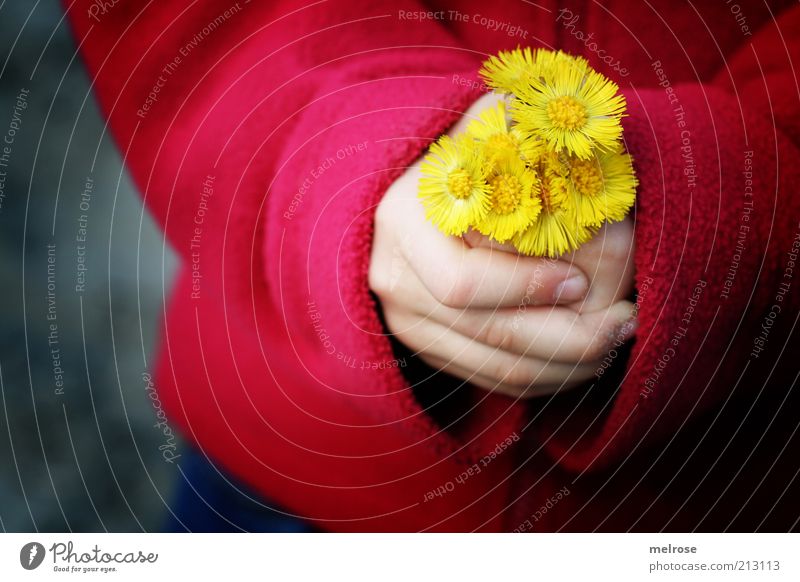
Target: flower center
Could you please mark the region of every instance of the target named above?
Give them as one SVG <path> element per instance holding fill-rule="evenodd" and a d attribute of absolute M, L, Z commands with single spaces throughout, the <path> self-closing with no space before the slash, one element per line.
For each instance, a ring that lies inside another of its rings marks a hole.
<path fill-rule="evenodd" d="M 501 214 L 507 215 L 515 211 L 521 200 L 522 187 L 519 181 L 514 175 L 502 174 L 495 177 L 490 181 L 493 188 L 493 206 L 494 210 Z"/>
<path fill-rule="evenodd" d="M 543 212 L 552 213 L 562 207 L 564 203 L 566 194 L 566 179 L 556 176 L 550 176 L 542 179 L 540 194 Z"/>
<path fill-rule="evenodd" d="M 458 199 L 465 199 L 470 196 L 472 189 L 472 180 L 468 172 L 463 169 L 456 169 L 448 175 L 448 180 L 447 185 L 451 195 Z"/>
<path fill-rule="evenodd" d="M 546 112 L 551 122 L 557 129 L 574 131 L 580 129 L 586 124 L 588 117 L 587 111 L 584 105 L 571 96 L 561 96 L 552 100 L 547 103 Z"/>
<path fill-rule="evenodd" d="M 603 188 L 603 177 L 599 166 L 595 160 L 580 160 L 572 163 L 571 174 L 571 179 L 576 190 L 581 194 L 587 196 L 594 196 L 602 192 Z"/>
<path fill-rule="evenodd" d="M 541 188 L 540 195 L 541 198 L 542 210 L 547 213 L 551 213 L 553 209 L 553 205 L 551 199 L 551 193 L 549 187 L 543 184 Z"/>

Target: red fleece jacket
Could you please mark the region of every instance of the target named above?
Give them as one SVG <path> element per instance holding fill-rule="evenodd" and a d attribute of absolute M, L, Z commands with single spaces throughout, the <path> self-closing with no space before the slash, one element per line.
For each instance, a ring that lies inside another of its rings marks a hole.
<path fill-rule="evenodd" d="M 183 264 L 163 325 L 158 387 L 170 420 L 216 461 L 268 498 L 329 530 L 529 530 L 788 529 L 796 526 L 798 400 L 796 396 L 798 291 L 800 109 L 794 64 L 800 55 L 800 9 L 791 2 L 603 2 L 495 2 L 211 1 L 195 3 L 77 1 L 64 2 L 103 111 L 132 175 Z M 528 403 L 454 385 L 439 373 L 411 388 L 411 361 L 397 362 L 367 282 L 374 209 L 389 184 L 479 96 L 475 74 L 485 55 L 520 45 L 555 47 L 586 56 L 594 67 L 619 83 L 629 102 L 624 134 L 641 182 L 636 211 L 636 269 L 640 326 L 631 349 L 612 353 L 599 380 L 569 394 Z"/>

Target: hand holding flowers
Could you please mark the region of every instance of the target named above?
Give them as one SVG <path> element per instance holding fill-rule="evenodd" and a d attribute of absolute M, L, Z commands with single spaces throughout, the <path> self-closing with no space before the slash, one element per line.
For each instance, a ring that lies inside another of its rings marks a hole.
<path fill-rule="evenodd" d="M 602 226 L 593 239 L 579 249 L 556 260 L 522 255 L 471 230 L 464 237 L 446 236 L 427 219 L 416 190 L 421 176 L 421 162 L 416 163 L 389 188 L 377 209 L 369 280 L 370 286 L 380 301 L 386 325 L 393 336 L 433 367 L 463 379 L 480 388 L 519 397 L 534 397 L 579 386 L 596 373 L 611 337 L 618 337 L 622 325 L 632 315 L 632 304 L 625 300 L 633 285 L 633 232 L 631 219 Z M 485 112 L 494 110 L 503 97 L 491 92 L 478 100 L 448 134 L 457 136 Z"/>

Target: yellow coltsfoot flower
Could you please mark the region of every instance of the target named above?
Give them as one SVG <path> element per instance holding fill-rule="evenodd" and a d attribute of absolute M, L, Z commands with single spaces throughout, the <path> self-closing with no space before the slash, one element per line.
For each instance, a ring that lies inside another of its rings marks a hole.
<path fill-rule="evenodd" d="M 538 196 L 539 185 L 535 175 L 519 157 L 505 157 L 498 159 L 488 180 L 491 191 L 491 206 L 487 215 L 475 225 L 477 230 L 499 242 L 505 242 L 524 230 L 538 217 L 541 210 L 541 203 Z"/>
<path fill-rule="evenodd" d="M 572 157 L 568 158 L 570 187 L 576 203 L 578 219 L 581 224 L 587 226 L 599 226 L 606 221 L 618 222 L 627 215 L 635 201 L 635 194 L 638 183 L 633 170 L 631 156 L 618 150 L 607 152 L 598 152 L 595 157 L 585 160 Z"/>
<path fill-rule="evenodd" d="M 625 110 L 625 98 L 619 94 L 617 85 L 594 71 L 582 71 L 578 68 L 566 65 L 557 65 L 544 80 L 534 80 L 528 85 L 518 87 L 511 109 L 512 117 L 521 131 L 540 137 L 553 151 L 567 153 L 582 159 L 591 158 L 594 149 L 606 151 L 615 149 L 622 132 L 621 119 Z"/>
<path fill-rule="evenodd" d="M 505 93 L 512 93 L 515 86 L 519 83 L 527 83 L 537 73 L 537 66 L 535 62 L 535 56 L 541 48 L 534 51 L 529 47 L 522 49 L 518 48 L 511 51 L 501 51 L 496 55 L 490 56 L 484 63 L 479 72 L 488 86 L 497 91 Z"/>
<path fill-rule="evenodd" d="M 466 131 L 469 136 L 476 140 L 481 148 L 483 157 L 492 164 L 502 157 L 520 157 L 522 144 L 528 140 L 520 131 L 510 126 L 510 118 L 507 113 L 506 103 L 500 101 L 493 107 L 486 109 L 479 114 L 477 119 L 473 119 L 468 125 Z"/>
<path fill-rule="evenodd" d="M 542 48 L 534 49 L 526 47 L 507 51 L 501 51 L 495 56 L 490 56 L 483 64 L 480 73 L 489 87 L 502 93 L 515 94 L 519 88 L 529 86 L 532 82 L 545 80 L 557 67 L 567 67 L 576 69 L 583 73 L 589 70 L 588 61 L 583 58 L 570 55 L 561 51 L 554 51 Z"/>
<path fill-rule="evenodd" d="M 525 231 L 518 234 L 512 240 L 515 247 L 523 254 L 537 256 L 545 256 L 554 258 L 576 249 L 594 236 L 594 231 L 578 221 L 576 203 L 570 188 L 568 174 L 568 167 L 558 154 L 548 152 L 541 156 L 535 166 L 540 180 L 539 196 L 541 200 L 542 209 L 537 219 Z"/>
<path fill-rule="evenodd" d="M 474 140 L 463 134 L 454 139 L 446 135 L 430 146 L 429 152 L 422 164 L 418 195 L 425 209 L 426 217 L 444 233 L 450 235 L 461 235 L 486 216 L 490 206 L 490 188 L 486 181 L 488 170 L 480 154 L 480 150 Z"/>
<path fill-rule="evenodd" d="M 488 58 L 480 72 L 489 86 L 504 94 L 502 101 L 480 113 L 457 138 L 444 137 L 434 144 L 423 162 L 419 193 L 428 219 L 445 234 L 461 235 L 471 227 L 499 242 L 510 242 L 524 255 L 556 257 L 575 250 L 592 238 L 602 223 L 622 220 L 634 205 L 637 182 L 630 156 L 623 151 L 621 119 L 627 105 L 616 84 L 593 70 L 585 59 L 546 49 L 517 49 Z"/>

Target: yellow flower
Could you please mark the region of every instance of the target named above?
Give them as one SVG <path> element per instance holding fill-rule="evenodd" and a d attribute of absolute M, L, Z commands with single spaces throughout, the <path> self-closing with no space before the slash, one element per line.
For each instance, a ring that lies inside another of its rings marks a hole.
<path fill-rule="evenodd" d="M 529 46 L 525 48 L 508 51 L 501 51 L 496 55 L 490 56 L 484 63 L 479 72 L 484 79 L 488 86 L 499 92 L 510 93 L 517 83 L 525 82 L 535 74 L 534 53 Z"/>
<path fill-rule="evenodd" d="M 445 136 L 432 146 L 423 163 L 419 192 L 428 219 L 447 235 L 461 235 L 471 227 L 500 242 L 511 242 L 522 254 L 555 257 L 576 250 L 592 237 L 604 222 L 622 220 L 634 204 L 637 181 L 630 156 L 622 149 L 622 119 L 627 105 L 616 84 L 592 69 L 585 59 L 546 49 L 517 48 L 486 59 L 480 73 L 490 87 L 509 96 L 471 120 L 465 133 L 453 139 Z"/>
<path fill-rule="evenodd" d="M 510 126 L 505 103 L 501 101 L 493 107 L 486 109 L 479 114 L 477 119 L 473 119 L 467 127 L 466 133 L 476 140 L 480 145 L 483 157 L 492 164 L 501 157 L 519 157 L 521 147 L 526 138 L 519 130 Z"/>
<path fill-rule="evenodd" d="M 570 153 L 582 159 L 591 158 L 593 147 L 605 151 L 615 147 L 622 133 L 621 118 L 625 110 L 624 96 L 618 94 L 618 86 L 595 71 L 585 71 L 561 63 L 554 66 L 545 79 L 541 80 L 534 79 L 529 85 L 518 87 L 511 110 L 513 119 L 518 123 L 520 130 L 541 137 L 553 151 Z"/>
<path fill-rule="evenodd" d="M 627 215 L 635 200 L 635 193 L 638 182 L 635 176 L 630 155 L 619 151 L 600 152 L 592 159 L 584 160 L 569 158 L 571 189 L 576 200 L 578 219 L 581 224 L 589 226 L 599 226 L 605 221 L 620 221 Z"/>
<path fill-rule="evenodd" d="M 554 51 L 542 48 L 534 49 L 527 47 L 523 49 L 518 48 L 511 51 L 500 51 L 497 56 L 492 56 L 484 62 L 480 72 L 488 86 L 499 92 L 515 94 L 519 88 L 530 84 L 535 80 L 541 80 L 550 74 L 553 68 L 559 66 L 568 66 L 584 72 L 589 68 L 588 61 L 581 57 L 575 57 L 561 51 Z"/>
<path fill-rule="evenodd" d="M 520 156 L 528 165 L 532 167 L 536 165 L 538 160 L 548 153 L 547 144 L 536 136 L 526 136 L 519 146 Z"/>
<path fill-rule="evenodd" d="M 568 175 L 569 168 L 556 153 L 545 152 L 535 164 L 540 180 L 540 195 L 542 208 L 538 218 L 525 231 L 518 234 L 512 240 L 515 247 L 523 254 L 537 256 L 545 256 L 553 258 L 574 250 L 593 236 L 594 231 L 578 222 L 574 196 L 570 190 Z"/>
<path fill-rule="evenodd" d="M 489 187 L 486 182 L 487 173 L 474 140 L 462 134 L 455 139 L 446 135 L 430 146 L 430 151 L 421 165 L 421 175 L 418 195 L 425 208 L 427 218 L 444 233 L 450 235 L 461 235 L 471 226 L 486 216 L 490 204 Z"/>
<path fill-rule="evenodd" d="M 508 241 L 516 234 L 526 229 L 538 216 L 541 210 L 541 203 L 538 197 L 538 183 L 535 175 L 519 157 L 505 157 L 497 160 L 492 175 L 488 178 L 491 191 L 491 207 L 489 213 L 480 221 L 475 226 L 478 231 L 500 242 Z"/>

